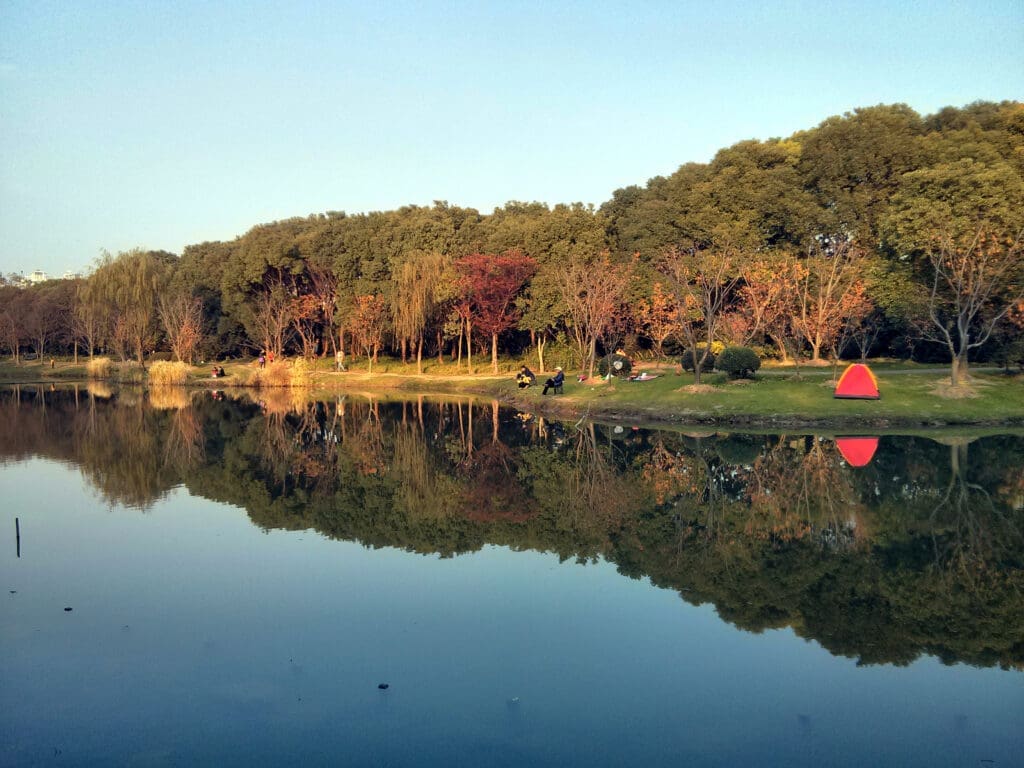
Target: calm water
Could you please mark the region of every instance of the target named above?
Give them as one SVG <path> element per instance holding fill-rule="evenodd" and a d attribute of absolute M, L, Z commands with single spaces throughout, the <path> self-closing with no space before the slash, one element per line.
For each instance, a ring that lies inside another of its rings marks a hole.
<path fill-rule="evenodd" d="M 279 394 L 264 403 L 173 393 L 21 390 L 0 393 L 0 765 L 533 765 L 1024 766 L 1024 436 L 882 437 L 878 444 L 843 444 L 846 461 L 832 436 L 699 434 L 551 423 L 482 402 L 371 402 L 358 398 L 304 405 Z"/>

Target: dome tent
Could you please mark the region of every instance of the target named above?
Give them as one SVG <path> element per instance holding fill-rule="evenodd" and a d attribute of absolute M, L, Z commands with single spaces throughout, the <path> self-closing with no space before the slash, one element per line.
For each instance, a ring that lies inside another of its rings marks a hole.
<path fill-rule="evenodd" d="M 879 399 L 880 395 L 876 378 L 867 365 L 858 363 L 849 365 L 839 379 L 834 392 L 834 397 L 842 399 Z"/>

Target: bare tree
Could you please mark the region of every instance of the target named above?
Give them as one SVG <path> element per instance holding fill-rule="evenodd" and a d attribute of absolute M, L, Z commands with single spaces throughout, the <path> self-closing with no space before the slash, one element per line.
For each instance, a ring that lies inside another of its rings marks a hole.
<path fill-rule="evenodd" d="M 158 310 L 174 359 L 192 364 L 195 351 L 202 340 L 202 301 L 186 291 L 160 294 Z"/>
<path fill-rule="evenodd" d="M 798 290 L 797 307 L 792 320 L 795 331 L 811 346 L 812 362 L 816 363 L 821 360 L 821 351 L 831 347 L 851 317 L 863 318 L 872 308 L 866 297 L 863 278 L 864 264 L 863 252 L 848 239 L 815 243 L 805 259 L 800 262 L 797 277 Z"/>
<path fill-rule="evenodd" d="M 740 279 L 737 256 L 731 248 L 706 249 L 694 246 L 687 248 L 670 248 L 663 256 L 658 268 L 666 277 L 676 299 L 678 323 L 694 364 L 695 383 L 700 384 L 702 369 L 711 353 L 712 342 L 716 339 L 718 324 L 728 303 L 734 298 L 734 291 Z"/>
<path fill-rule="evenodd" d="M 1024 267 L 1021 263 L 1022 232 L 1009 239 L 979 228 L 968 242 L 959 242 L 951 236 L 943 236 L 928 255 L 933 277 L 928 303 L 929 326 L 921 328 L 923 337 L 944 345 L 951 355 L 951 384 L 955 387 L 963 386 L 969 374 L 968 357 L 970 350 L 978 348 L 988 340 L 996 326 L 1024 297 Z"/>
<path fill-rule="evenodd" d="M 572 256 L 557 272 L 556 281 L 565 305 L 566 323 L 583 365 L 587 367 L 589 377 L 593 377 L 597 343 L 607 331 L 616 315 L 623 308 L 625 291 L 633 275 L 635 262 L 614 263 L 607 251 L 592 257 Z"/>

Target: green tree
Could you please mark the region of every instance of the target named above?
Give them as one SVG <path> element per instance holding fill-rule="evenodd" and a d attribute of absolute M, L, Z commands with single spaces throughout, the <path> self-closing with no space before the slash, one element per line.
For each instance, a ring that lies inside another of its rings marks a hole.
<path fill-rule="evenodd" d="M 928 291 L 927 320 L 919 329 L 923 336 L 944 346 L 951 358 L 951 384 L 959 388 L 967 381 L 969 354 L 987 341 L 998 324 L 1024 296 L 1024 263 L 1021 258 L 1021 234 L 1024 229 L 1024 180 L 1008 162 L 989 165 L 968 159 L 953 163 L 946 163 L 906 174 L 886 222 L 886 233 L 893 248 L 915 263 Z"/>
<path fill-rule="evenodd" d="M 145 355 L 156 346 L 158 325 L 156 308 L 160 296 L 164 291 L 176 257 L 166 252 L 145 251 L 139 248 L 113 256 L 106 253 L 88 279 L 97 296 L 107 307 L 107 320 L 114 331 L 123 358 L 129 352 L 133 353 L 140 365 L 145 366 Z"/>

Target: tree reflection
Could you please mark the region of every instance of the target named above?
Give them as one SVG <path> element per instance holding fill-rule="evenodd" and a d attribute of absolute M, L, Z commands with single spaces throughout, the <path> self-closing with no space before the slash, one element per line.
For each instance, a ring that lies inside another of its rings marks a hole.
<path fill-rule="evenodd" d="M 1024 437 L 1001 436 L 973 440 L 886 437 L 870 466 L 854 470 L 841 460 L 830 439 L 808 435 L 688 434 L 555 422 L 470 398 L 390 400 L 352 395 L 315 403 L 289 396 L 254 401 L 201 391 L 191 395 L 24 387 L 0 392 L 0 460 L 45 456 L 74 464 L 106 503 L 146 509 L 178 484 L 197 495 L 241 506 L 262 528 L 315 529 L 327 536 L 448 556 L 493 544 L 546 551 L 583 561 L 604 557 L 630 577 L 646 577 L 695 603 L 713 603 L 723 618 L 749 631 L 786 626 L 862 663 L 908 663 L 922 653 L 979 664 L 1021 665 L 1024 655 L 1024 480 Z"/>

